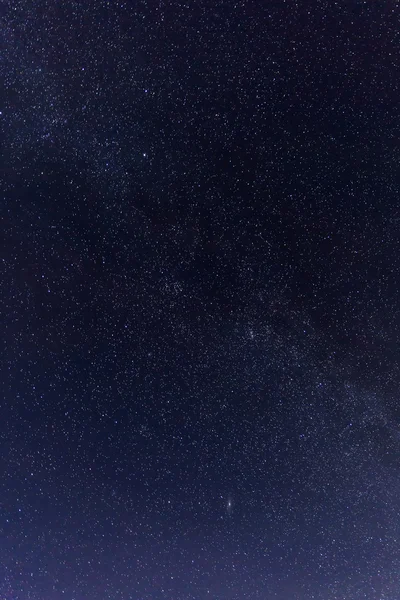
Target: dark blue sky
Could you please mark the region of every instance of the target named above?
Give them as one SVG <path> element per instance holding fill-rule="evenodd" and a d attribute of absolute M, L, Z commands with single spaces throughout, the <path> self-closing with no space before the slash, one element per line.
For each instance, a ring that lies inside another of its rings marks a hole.
<path fill-rule="evenodd" d="M 399 104 L 399 7 L 397 2 L 164 2 L 56 2 L 5 1 L 0 10 L 0 102 L 2 214 L 1 305 L 2 339 L 0 445 L 0 596 L 6 600 L 393 600 L 400 596 L 399 508 L 400 414 L 397 399 L 399 384 Z"/>

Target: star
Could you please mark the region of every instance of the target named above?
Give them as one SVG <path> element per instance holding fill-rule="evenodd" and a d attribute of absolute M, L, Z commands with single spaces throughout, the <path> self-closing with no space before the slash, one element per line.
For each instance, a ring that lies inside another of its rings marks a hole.
<path fill-rule="evenodd" d="M 232 513 L 233 507 L 233 501 L 231 497 L 228 497 L 226 505 L 226 510 L 229 515 Z"/>

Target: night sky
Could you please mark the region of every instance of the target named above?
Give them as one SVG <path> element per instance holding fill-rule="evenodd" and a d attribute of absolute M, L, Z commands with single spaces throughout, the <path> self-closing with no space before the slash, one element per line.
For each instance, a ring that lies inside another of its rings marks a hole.
<path fill-rule="evenodd" d="M 0 600 L 400 600 L 400 128 L 400 5 L 395 1 L 202 0 L 2 0 L 0 8 L 0 47 L 1 223 Z"/>

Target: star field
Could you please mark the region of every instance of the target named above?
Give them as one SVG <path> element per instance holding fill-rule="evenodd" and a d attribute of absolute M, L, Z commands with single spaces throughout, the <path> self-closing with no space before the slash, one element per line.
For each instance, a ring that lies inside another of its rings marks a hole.
<path fill-rule="evenodd" d="M 396 600 L 400 599 L 400 511 L 399 306 L 399 73 L 400 9 L 397 2 L 196 2 L 145 0 L 136 2 L 17 0 L 0 6 L 0 138 L 2 244 L 0 297 L 2 332 L 0 447 L 0 600 Z"/>

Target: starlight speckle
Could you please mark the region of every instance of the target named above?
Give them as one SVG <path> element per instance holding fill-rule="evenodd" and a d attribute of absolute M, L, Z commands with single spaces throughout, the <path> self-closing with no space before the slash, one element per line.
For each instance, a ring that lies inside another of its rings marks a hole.
<path fill-rule="evenodd" d="M 393 62 L 398 53 L 399 14 L 395 2 L 315 2 L 312 9 L 290 2 L 179 3 L 141 2 L 68 2 L 15 0 L 2 3 L 0 79 L 2 250 L 0 296 L 2 320 L 0 530 L 0 598 L 6 600 L 162 600 L 337 600 L 400 599 L 400 534 L 399 287 L 399 120 L 397 116 L 400 82 Z"/>

